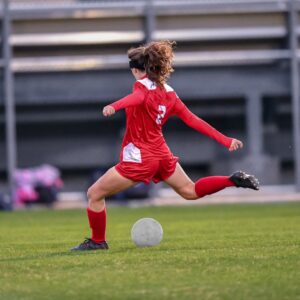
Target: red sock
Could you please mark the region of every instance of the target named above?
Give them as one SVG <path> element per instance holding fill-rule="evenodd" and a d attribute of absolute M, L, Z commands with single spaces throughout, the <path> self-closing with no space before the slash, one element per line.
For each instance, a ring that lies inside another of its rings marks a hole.
<path fill-rule="evenodd" d="M 105 235 L 106 231 L 106 208 L 105 208 L 100 212 L 96 212 L 92 210 L 89 208 L 87 208 L 87 213 L 91 230 L 92 230 L 92 236 L 91 238 L 94 242 L 99 243 L 105 241 L 106 239 Z"/>
<path fill-rule="evenodd" d="M 207 177 L 199 179 L 195 184 L 195 191 L 199 198 L 215 193 L 227 187 L 235 186 L 234 183 L 230 180 L 228 176 L 209 176 L 211 177 Z"/>

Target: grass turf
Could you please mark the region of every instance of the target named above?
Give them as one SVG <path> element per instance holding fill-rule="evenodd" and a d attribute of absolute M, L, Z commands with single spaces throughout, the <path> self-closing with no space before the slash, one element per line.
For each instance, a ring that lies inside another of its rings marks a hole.
<path fill-rule="evenodd" d="M 84 239 L 89 233 L 85 212 L 81 210 L 63 211 L 31 211 L 0 214 L 0 300 L 83 299 L 212 299 L 279 299 L 300 299 L 300 203 L 257 205 L 235 205 L 145 208 L 132 209 L 126 208 L 108 208 L 108 239 L 111 250 L 82 253 L 72 253 L 67 250 Z M 130 239 L 130 230 L 133 223 L 141 217 L 153 217 L 160 221 L 164 229 L 164 239 L 160 246 L 152 248 L 135 248 Z"/>

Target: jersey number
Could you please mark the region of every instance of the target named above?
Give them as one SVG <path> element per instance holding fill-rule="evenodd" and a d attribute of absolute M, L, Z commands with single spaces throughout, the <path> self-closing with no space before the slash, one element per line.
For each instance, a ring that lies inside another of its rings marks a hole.
<path fill-rule="evenodd" d="M 166 113 L 166 106 L 162 105 L 159 105 L 158 108 L 158 112 L 159 112 L 156 119 L 156 123 L 160 125 L 162 123 L 162 119 L 163 119 Z"/>

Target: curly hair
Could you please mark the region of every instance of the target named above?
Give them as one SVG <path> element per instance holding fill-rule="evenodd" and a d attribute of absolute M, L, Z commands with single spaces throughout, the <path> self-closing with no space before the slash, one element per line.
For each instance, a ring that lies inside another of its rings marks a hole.
<path fill-rule="evenodd" d="M 173 50 L 176 43 L 165 40 L 167 41 L 163 41 L 151 42 L 143 46 L 137 48 L 129 49 L 128 54 L 129 59 L 137 61 L 141 65 L 143 66 L 150 80 L 154 81 L 158 86 L 162 86 L 166 82 L 170 75 L 174 70 L 172 67 L 172 64 L 174 56 Z"/>

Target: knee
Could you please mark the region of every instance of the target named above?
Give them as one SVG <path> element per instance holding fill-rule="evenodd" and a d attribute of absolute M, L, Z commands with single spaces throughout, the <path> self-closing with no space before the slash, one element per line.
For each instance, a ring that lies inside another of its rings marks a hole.
<path fill-rule="evenodd" d="M 181 189 L 180 188 L 179 194 L 186 200 L 195 200 L 199 198 L 195 192 L 195 187 L 194 183 L 191 183 L 185 186 Z"/>
<path fill-rule="evenodd" d="M 95 190 L 92 185 L 87 191 L 87 197 L 89 204 L 97 202 L 99 202 L 104 199 L 105 195 L 104 194 L 101 190 Z"/>

